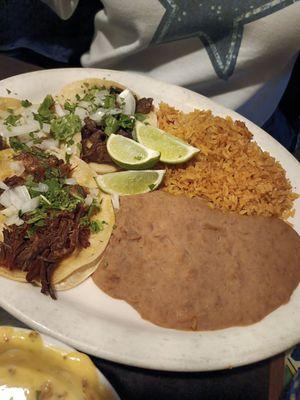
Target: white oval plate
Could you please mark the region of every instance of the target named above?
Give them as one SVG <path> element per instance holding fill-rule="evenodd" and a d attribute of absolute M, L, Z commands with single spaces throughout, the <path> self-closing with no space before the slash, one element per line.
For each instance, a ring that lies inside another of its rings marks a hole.
<path fill-rule="evenodd" d="M 0 278 L 0 305 L 14 316 L 35 329 L 39 330 L 67 343 L 80 350 L 109 360 L 139 367 L 175 371 L 200 371 L 221 369 L 239 366 L 263 359 L 285 350 L 300 341 L 300 286 L 295 290 L 289 303 L 282 306 L 258 323 L 247 327 L 237 327 L 215 331 L 201 332 L 186 332 L 161 328 L 141 319 L 136 311 L 123 301 L 113 299 L 98 289 L 90 278 L 79 286 L 66 292 L 60 292 L 58 300 L 54 301 L 40 293 L 37 287 Z M 252 123 L 233 111 L 227 109 L 196 93 L 143 76 L 124 72 L 95 69 L 74 69 L 45 70 L 16 76 L 0 81 L 0 96 L 7 96 L 6 88 L 12 91 L 10 95 L 39 102 L 48 93 L 56 93 L 67 83 L 89 77 L 107 78 L 124 84 L 140 95 L 154 98 L 156 104 L 162 101 L 186 111 L 190 111 L 194 108 L 211 109 L 215 115 L 227 116 L 244 121 L 249 129 L 254 135 L 254 139 L 264 150 L 268 150 L 284 167 L 295 191 L 300 192 L 300 165 L 294 157 L 269 135 Z M 300 199 L 295 202 L 296 213 L 294 218 L 290 219 L 296 231 L 300 234 Z"/>
<path fill-rule="evenodd" d="M 51 337 L 44 334 L 40 334 L 44 345 L 47 348 L 53 348 L 64 351 L 71 352 L 75 351 L 75 349 Z M 96 368 L 99 379 L 99 383 L 107 389 L 112 395 L 114 400 L 121 400 L 112 386 L 102 373 L 95 367 Z M 15 331 L 24 332 L 30 332 L 30 330 L 22 328 L 16 327 L 12 327 Z"/>

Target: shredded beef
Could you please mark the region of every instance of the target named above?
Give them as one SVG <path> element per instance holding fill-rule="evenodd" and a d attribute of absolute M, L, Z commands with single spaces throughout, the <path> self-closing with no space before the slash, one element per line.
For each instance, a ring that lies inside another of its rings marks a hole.
<path fill-rule="evenodd" d="M 29 225 L 25 223 L 21 226 L 13 225 L 3 229 L 3 240 L 0 244 L 0 261 L 1 265 L 11 270 L 18 269 L 25 271 L 27 281 L 32 282 L 40 279 L 42 287 L 42 293 L 49 294 L 52 298 L 56 298 L 55 292 L 51 281 L 54 270 L 64 258 L 72 254 L 76 248 L 87 248 L 90 244 L 89 240 L 90 232 L 89 227 L 84 227 L 80 225 L 80 218 L 86 214 L 87 209 L 82 204 L 77 206 L 75 212 L 61 212 L 54 219 L 49 218 L 45 220 L 45 226 L 40 228 L 30 237 L 25 237 L 28 231 Z"/>
<path fill-rule="evenodd" d="M 153 98 L 142 98 L 138 100 L 136 104 L 136 113 L 138 113 L 147 114 L 151 112 L 153 108 Z"/>
<path fill-rule="evenodd" d="M 15 157 L 16 159 L 22 161 L 25 169 L 25 172 L 28 174 L 33 175 L 36 181 L 40 181 L 44 180 L 46 171 L 45 168 L 40 161 L 39 158 L 34 155 L 30 153 L 24 152 L 21 153 Z"/>
<path fill-rule="evenodd" d="M 95 121 L 88 117 L 87 116 L 84 120 L 84 124 L 81 130 L 82 138 L 84 139 L 88 138 L 95 132 L 99 129 Z"/>
<path fill-rule="evenodd" d="M 25 179 L 21 176 L 19 176 L 15 175 L 11 177 L 7 177 L 4 181 L 5 184 L 11 188 L 13 188 L 20 185 L 24 185 L 25 181 Z"/>
<path fill-rule="evenodd" d="M 84 161 L 89 162 L 97 162 L 95 163 L 107 162 L 111 161 L 111 159 L 107 151 L 106 144 L 105 142 L 99 141 L 93 143 L 88 139 L 84 139 L 86 140 L 82 140 L 82 150 L 81 157 Z"/>
<path fill-rule="evenodd" d="M 53 168 L 59 168 L 60 176 L 67 178 L 70 174 L 72 169 L 71 165 L 66 163 L 62 160 L 51 154 L 45 161 L 41 161 L 37 156 L 28 152 L 23 152 L 15 157 L 18 160 L 22 161 L 25 169 L 25 173 L 32 175 L 37 182 L 43 181 L 45 178 L 46 170 L 48 167 Z"/>

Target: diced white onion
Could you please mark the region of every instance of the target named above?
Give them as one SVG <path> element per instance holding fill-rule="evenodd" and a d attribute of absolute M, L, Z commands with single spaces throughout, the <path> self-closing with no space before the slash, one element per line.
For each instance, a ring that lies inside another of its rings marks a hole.
<path fill-rule="evenodd" d="M 5 209 L 0 212 L 1 214 L 7 217 L 5 221 L 5 224 L 9 226 L 14 224 L 19 226 L 20 225 L 24 223 L 24 221 L 20 218 L 19 217 L 19 211 L 16 207 L 12 206 L 9 207 Z"/>
<path fill-rule="evenodd" d="M 12 206 L 10 206 L 0 211 L 1 214 L 7 217 L 12 217 L 10 216 L 18 215 L 18 211 L 19 211 L 16 207 Z"/>
<path fill-rule="evenodd" d="M 0 202 L 4 207 L 8 207 L 13 206 L 20 210 L 23 205 L 23 204 L 30 200 L 31 198 L 27 189 L 26 186 L 22 185 L 23 186 L 18 186 L 14 188 L 9 189 L 3 192 L 0 197 Z"/>
<path fill-rule="evenodd" d="M 21 209 L 22 212 L 24 213 L 34 211 L 39 205 L 39 197 L 35 197 L 24 203 Z"/>
<path fill-rule="evenodd" d="M 90 102 L 85 101 L 81 100 L 83 101 L 78 102 L 77 106 L 78 104 L 78 106 L 83 108 L 85 109 L 89 108 L 90 104 Z"/>
<path fill-rule="evenodd" d="M 106 113 L 103 109 L 98 109 L 96 112 L 90 115 L 90 118 L 96 122 L 99 123 L 101 122 Z"/>
<path fill-rule="evenodd" d="M 9 168 L 13 170 L 17 175 L 21 175 L 25 170 L 25 168 L 22 162 L 18 161 L 11 161 L 9 164 Z"/>
<path fill-rule="evenodd" d="M 85 118 L 89 115 L 88 111 L 84 108 L 80 107 L 76 107 L 74 114 L 78 116 L 81 120 L 85 120 L 83 119 Z"/>
<path fill-rule="evenodd" d="M 60 117 L 64 117 L 62 116 L 66 115 L 66 113 L 61 106 L 61 105 L 56 103 L 55 106 L 55 110 L 56 114 Z"/>
<path fill-rule="evenodd" d="M 18 215 L 17 213 L 16 215 L 14 215 L 10 217 L 5 220 L 5 224 L 8 226 L 12 225 L 16 225 L 19 226 L 23 224 L 24 222 Z"/>
<path fill-rule="evenodd" d="M 73 178 L 67 178 L 65 181 L 66 184 L 69 185 L 76 185 L 77 183 L 77 181 Z"/>
<path fill-rule="evenodd" d="M 47 139 L 45 140 L 36 146 L 44 150 L 48 150 L 52 148 L 58 148 L 59 146 L 59 141 L 54 139 Z"/>
<path fill-rule="evenodd" d="M 89 194 L 88 194 L 85 199 L 85 205 L 89 206 L 91 205 L 93 201 L 93 197 Z"/>
<path fill-rule="evenodd" d="M 43 126 L 43 132 L 48 133 L 46 134 L 50 133 L 50 129 L 51 125 L 49 124 L 44 123 Z"/>
<path fill-rule="evenodd" d="M 127 115 L 134 115 L 136 107 L 136 103 L 135 99 L 133 95 L 129 89 L 126 89 L 120 93 L 117 97 L 117 100 L 123 110 L 123 113 Z"/>
<path fill-rule="evenodd" d="M 119 195 L 116 193 L 115 193 L 111 195 L 111 198 L 114 209 L 117 209 L 117 211 L 120 207 L 119 199 Z"/>
<path fill-rule="evenodd" d="M 7 190 L 9 189 L 9 185 L 8 187 L 3 181 L 0 181 L 0 189 Z"/>
<path fill-rule="evenodd" d="M 66 154 L 71 155 L 73 154 L 73 151 L 71 147 L 67 147 L 66 150 Z"/>
<path fill-rule="evenodd" d="M 12 127 L 9 131 L 6 126 L 2 125 L 0 128 L 2 136 L 5 137 L 11 137 L 23 135 L 30 132 L 40 129 L 39 123 L 36 121 L 32 121 L 32 122 L 25 124 L 17 126 L 10 126 Z"/>
<path fill-rule="evenodd" d="M 101 90 L 97 93 L 96 98 L 97 98 L 101 101 L 102 101 L 106 98 L 105 97 L 109 95 L 109 91 L 105 89 Z"/>
<path fill-rule="evenodd" d="M 47 192 L 49 189 L 48 185 L 44 183 L 40 183 L 42 182 L 38 183 L 38 186 L 32 188 L 32 190 L 43 193 Z"/>

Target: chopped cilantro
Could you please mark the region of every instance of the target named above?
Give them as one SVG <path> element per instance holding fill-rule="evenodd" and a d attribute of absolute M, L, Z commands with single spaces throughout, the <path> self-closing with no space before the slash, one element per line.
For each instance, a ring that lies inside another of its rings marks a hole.
<path fill-rule="evenodd" d="M 77 143 L 76 145 L 80 153 L 82 152 L 82 144 L 81 143 Z"/>
<path fill-rule="evenodd" d="M 94 199 L 93 199 L 92 203 L 89 208 L 87 215 L 90 218 L 91 217 L 101 210 L 100 204 Z"/>
<path fill-rule="evenodd" d="M 69 103 L 71 102 L 66 101 L 64 104 L 64 109 L 70 112 L 70 113 L 74 113 L 77 105 L 75 104 Z"/>
<path fill-rule="evenodd" d="M 29 137 L 32 139 L 33 143 L 34 144 L 38 144 L 42 143 L 43 139 L 39 138 L 38 138 L 33 134 L 38 131 L 34 131 L 29 133 Z"/>
<path fill-rule="evenodd" d="M 94 233 L 98 233 L 104 229 L 104 224 L 108 224 L 104 221 L 102 221 L 94 220 L 90 222 L 90 227 L 92 232 Z"/>
<path fill-rule="evenodd" d="M 21 117 L 21 115 L 19 114 L 17 115 L 12 114 L 8 115 L 4 121 L 4 124 L 8 126 L 16 126 Z"/>
<path fill-rule="evenodd" d="M 148 185 L 148 186 L 151 191 L 155 188 L 155 184 L 152 184 Z"/>
<path fill-rule="evenodd" d="M 127 115 L 123 114 L 122 113 L 119 117 L 119 126 L 125 129 L 127 129 L 132 130 L 134 127 L 135 119 Z"/>
<path fill-rule="evenodd" d="M 118 130 L 119 126 L 118 120 L 114 117 L 115 116 L 110 115 L 105 118 L 105 126 L 104 130 L 105 134 L 109 135 L 116 132 Z"/>
<path fill-rule="evenodd" d="M 26 99 L 21 101 L 21 105 L 26 108 L 30 107 L 32 104 L 29 100 Z"/>
<path fill-rule="evenodd" d="M 45 118 L 51 117 L 53 113 L 52 108 L 53 107 L 55 103 L 53 98 L 51 95 L 47 95 L 44 99 L 42 103 L 40 105 L 38 109 L 38 114 Z"/>
<path fill-rule="evenodd" d="M 50 123 L 54 116 L 53 107 L 55 103 L 53 98 L 51 95 L 47 95 L 44 99 L 42 103 L 40 105 L 38 109 L 38 113 L 33 113 L 34 119 L 39 122 L 41 128 L 43 127 L 43 123 Z"/>
<path fill-rule="evenodd" d="M 80 131 L 82 127 L 82 123 L 78 115 L 70 114 L 65 116 L 57 118 L 52 121 L 50 130 L 56 140 L 70 144 L 72 140 L 74 135 Z"/>
<path fill-rule="evenodd" d="M 30 148 L 25 144 L 20 141 L 20 140 L 15 137 L 11 137 L 10 139 L 9 137 L 9 143 L 11 148 L 16 151 L 28 151 L 26 150 Z"/>
<path fill-rule="evenodd" d="M 36 397 L 36 400 L 40 400 L 41 398 L 41 391 L 36 391 L 36 395 L 35 393 Z"/>
<path fill-rule="evenodd" d="M 105 95 L 104 102 L 104 107 L 108 109 L 113 108 L 115 107 L 116 103 L 116 99 L 114 95 L 107 95 L 106 97 Z"/>
<path fill-rule="evenodd" d="M 6 87 L 6 92 L 9 94 L 11 94 L 11 90 L 10 90 L 7 88 Z"/>
<path fill-rule="evenodd" d="M 135 113 L 135 119 L 141 122 L 145 121 L 146 117 L 147 118 L 145 114 L 139 113 Z"/>

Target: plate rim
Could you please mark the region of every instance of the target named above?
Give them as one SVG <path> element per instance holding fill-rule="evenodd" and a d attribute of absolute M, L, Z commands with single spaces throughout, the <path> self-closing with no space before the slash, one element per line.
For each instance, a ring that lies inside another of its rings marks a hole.
<path fill-rule="evenodd" d="M 202 362 L 197 366 L 192 366 L 182 365 L 176 361 L 175 363 L 169 360 L 160 365 L 156 362 L 144 360 L 144 361 L 134 359 L 134 357 L 126 357 L 97 350 L 94 346 L 85 343 L 79 342 L 75 339 L 69 337 L 62 333 L 53 330 L 26 315 L 0 297 L 0 305 L 17 318 L 28 325 L 46 334 L 59 340 L 70 344 L 81 351 L 119 363 L 145 368 L 156 369 L 170 371 L 205 371 L 236 367 L 262 360 L 287 349 L 297 343 L 300 338 L 300 331 L 297 339 L 291 339 L 288 343 L 277 345 L 276 352 L 271 349 L 264 349 L 258 354 L 247 354 L 247 358 L 238 360 L 233 365 L 220 361 L 204 366 Z M 232 118 L 241 120 L 246 123 L 250 131 L 253 129 L 258 132 L 268 136 L 268 140 L 272 143 L 284 153 L 286 158 L 300 171 L 300 165 L 294 156 L 285 149 L 282 145 L 256 125 L 241 115 L 217 103 L 202 95 L 181 87 L 163 82 L 150 77 L 135 73 L 105 69 L 87 68 L 61 68 L 57 69 L 40 70 L 12 76 L 0 81 L 0 88 L 16 78 L 21 76 L 27 79 L 37 75 L 66 73 L 66 71 L 79 72 L 85 71 L 96 75 L 117 74 L 124 76 L 137 76 L 141 77 L 149 82 L 152 81 L 165 87 L 176 88 L 189 96 L 199 103 L 203 100 L 219 110 L 223 113 L 231 116 Z M 209 110 L 209 105 L 204 107 Z M 218 114 L 213 111 L 214 115 Z"/>

